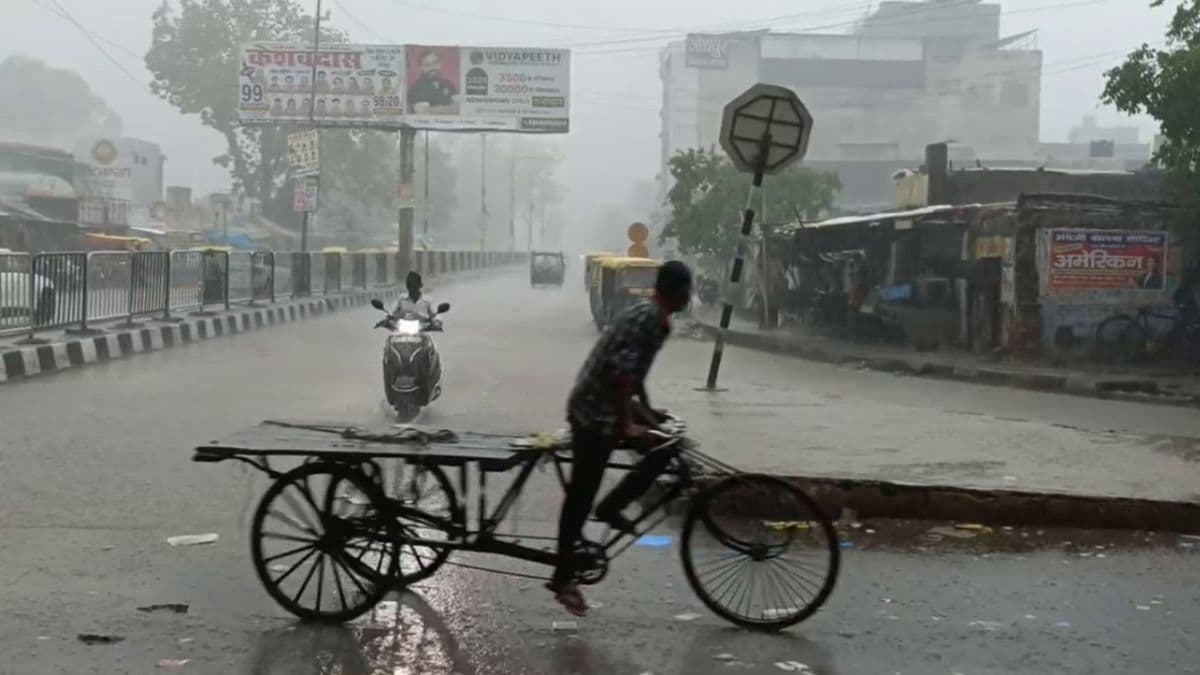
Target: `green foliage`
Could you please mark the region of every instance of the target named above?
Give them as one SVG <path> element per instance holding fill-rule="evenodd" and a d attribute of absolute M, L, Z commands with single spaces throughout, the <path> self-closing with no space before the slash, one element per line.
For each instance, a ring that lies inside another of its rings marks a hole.
<path fill-rule="evenodd" d="M 13 54 L 0 62 L 0 89 L 9 94 L 0 117 L 0 129 L 9 140 L 56 145 L 69 149 L 75 139 L 91 136 L 115 136 L 121 134 L 121 119 L 102 99 L 94 95 L 87 83 L 74 71 L 52 68 L 40 61 Z"/>
<path fill-rule="evenodd" d="M 1145 44 L 1128 55 L 1123 63 L 1107 72 L 1102 100 L 1129 114 L 1148 114 L 1160 123 L 1164 140 L 1155 157 L 1168 173 L 1168 186 L 1176 199 L 1193 211 L 1200 207 L 1200 116 L 1196 115 L 1200 107 L 1200 0 L 1186 0 L 1177 7 L 1166 33 L 1165 47 L 1160 49 Z M 1161 6 L 1164 0 L 1156 0 L 1151 6 Z"/>
<path fill-rule="evenodd" d="M 668 161 L 674 184 L 666 198 L 671 216 L 660 238 L 676 237 L 682 252 L 724 259 L 731 255 L 740 236 L 740 226 L 750 184 L 750 176 L 740 172 L 718 153 L 701 149 L 690 149 L 678 153 Z M 841 185 L 836 175 L 810 169 L 801 165 L 793 165 L 782 173 L 764 178 L 763 189 L 766 196 L 765 214 L 761 203 L 755 203 L 757 232 L 800 218 L 812 219 L 830 208 Z"/>

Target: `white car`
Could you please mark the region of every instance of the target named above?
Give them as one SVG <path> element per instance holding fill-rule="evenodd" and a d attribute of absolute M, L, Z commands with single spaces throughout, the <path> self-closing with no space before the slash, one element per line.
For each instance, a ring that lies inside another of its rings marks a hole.
<path fill-rule="evenodd" d="M 8 328 L 12 318 L 28 316 L 30 312 L 30 281 L 33 280 L 35 297 L 35 316 L 40 320 L 45 321 L 54 313 L 55 289 L 51 280 L 44 275 L 31 273 L 30 264 L 31 257 L 14 253 L 8 249 L 0 249 L 0 324 Z"/>

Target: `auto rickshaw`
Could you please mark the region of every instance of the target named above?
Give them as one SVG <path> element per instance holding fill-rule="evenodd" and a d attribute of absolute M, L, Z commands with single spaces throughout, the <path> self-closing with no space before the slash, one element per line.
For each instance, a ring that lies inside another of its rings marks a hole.
<path fill-rule="evenodd" d="M 602 329 L 624 310 L 640 301 L 647 299 L 653 294 L 658 270 L 662 265 L 661 261 L 645 258 L 613 257 L 604 257 L 595 259 L 589 292 L 590 308 L 597 328 Z"/>
<path fill-rule="evenodd" d="M 593 277 L 593 267 L 597 259 L 607 257 L 618 256 L 618 254 L 609 252 L 592 252 L 583 255 L 584 264 L 584 284 L 585 292 L 590 293 L 590 287 Z"/>
<path fill-rule="evenodd" d="M 565 259 L 561 252 L 535 252 L 530 255 L 530 277 L 531 287 L 536 287 L 540 285 L 549 285 L 561 287 L 564 281 L 565 273 Z"/>

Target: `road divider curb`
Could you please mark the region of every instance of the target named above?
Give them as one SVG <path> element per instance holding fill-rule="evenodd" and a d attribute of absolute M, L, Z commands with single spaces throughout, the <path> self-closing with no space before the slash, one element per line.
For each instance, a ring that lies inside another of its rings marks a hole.
<path fill-rule="evenodd" d="M 845 509 L 852 509 L 857 519 L 907 519 L 964 522 L 998 525 L 1146 531 L 1200 534 L 1200 503 L 1035 491 L 905 483 L 873 479 L 826 477 L 778 476 L 802 489 L 824 507 L 828 516 L 837 520 Z M 696 481 L 701 487 L 714 483 L 720 478 L 702 477 Z"/>
<path fill-rule="evenodd" d="M 726 344 L 785 355 L 810 361 L 863 368 L 868 370 L 1048 392 L 1054 392 L 1099 399 L 1128 401 L 1159 405 L 1194 407 L 1200 405 L 1200 398 L 1192 395 L 1173 394 L 1163 391 L 1154 379 L 1133 377 L 1099 377 L 1023 371 L 984 366 L 968 367 L 928 361 L 917 355 L 910 357 L 880 356 L 828 350 L 818 346 L 805 345 L 780 337 L 730 329 L 726 333 Z M 699 327 L 709 336 L 715 336 L 719 328 L 698 320 Z"/>
<path fill-rule="evenodd" d="M 135 355 L 246 332 L 320 316 L 342 309 L 366 305 L 372 298 L 393 299 L 404 290 L 399 287 L 385 287 L 316 298 L 305 298 L 279 304 L 241 307 L 207 316 L 191 316 L 176 322 L 149 321 L 131 326 L 110 326 L 104 334 L 74 337 L 48 344 L 22 346 L 0 347 L 0 385 Z M 495 268 L 452 276 L 440 276 L 430 281 L 442 282 L 468 280 L 486 274 L 503 272 L 506 268 Z"/>

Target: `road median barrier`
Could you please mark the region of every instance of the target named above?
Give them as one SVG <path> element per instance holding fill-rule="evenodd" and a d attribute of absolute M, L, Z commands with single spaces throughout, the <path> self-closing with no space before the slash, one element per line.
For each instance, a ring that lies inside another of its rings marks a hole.
<path fill-rule="evenodd" d="M 247 253 L 243 257 L 227 251 L 186 251 L 135 253 L 4 254 L 9 270 L 2 279 L 7 304 L 15 305 L 27 298 L 34 312 L 6 314 L 8 322 L 0 322 L 0 335 L 12 340 L 0 346 L 0 383 L 9 383 L 87 365 L 287 323 L 367 304 L 371 298 L 392 299 L 402 293 L 405 272 L 394 253 Z M 524 265 L 523 253 L 462 251 L 414 251 L 413 267 L 425 277 L 426 287 L 445 281 L 461 281 Z M 47 330 L 65 329 L 52 337 Z M 45 289 L 55 288 L 53 301 Z M 38 302 L 49 302 L 51 306 L 39 308 Z"/>

